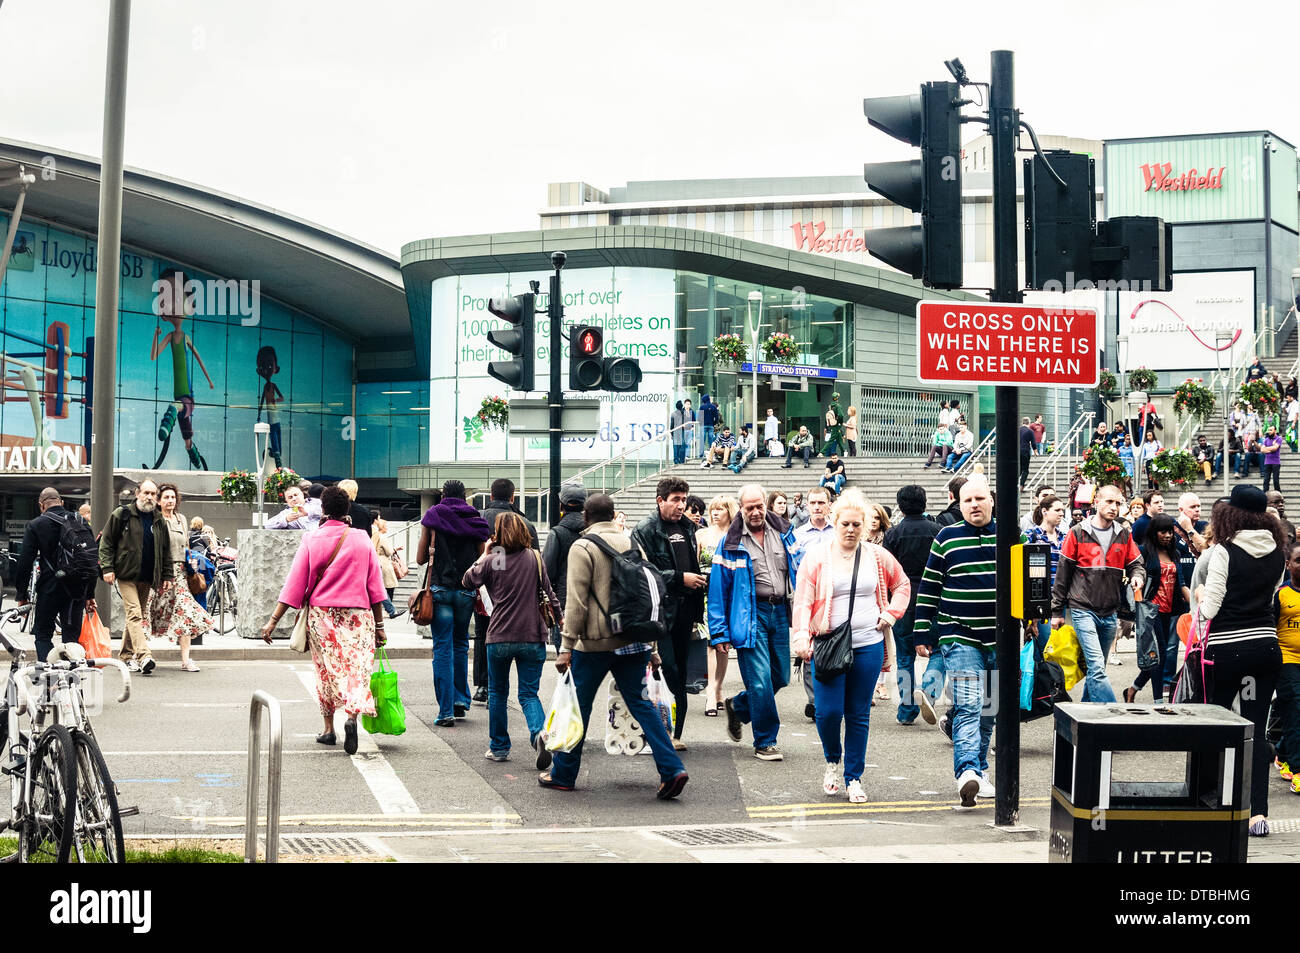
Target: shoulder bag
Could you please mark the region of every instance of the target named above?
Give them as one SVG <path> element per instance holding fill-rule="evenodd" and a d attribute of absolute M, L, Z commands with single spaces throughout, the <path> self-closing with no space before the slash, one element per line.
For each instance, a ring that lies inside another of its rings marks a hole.
<path fill-rule="evenodd" d="M 347 529 L 341 534 L 330 558 L 322 568 L 311 588 L 306 593 L 302 607 L 299 611 L 288 647 L 293 651 L 303 653 L 308 652 L 307 620 L 311 596 L 319 585 L 327 569 L 337 556 L 347 535 Z"/>
<path fill-rule="evenodd" d="M 537 565 L 538 580 L 537 588 L 539 612 L 544 625 L 549 628 L 553 628 L 558 624 L 555 617 L 554 608 L 546 592 L 543 580 L 542 570 L 543 566 L 541 555 L 532 549 Z"/>
<path fill-rule="evenodd" d="M 814 674 L 819 681 L 826 682 L 845 674 L 852 667 L 853 657 L 852 634 L 852 619 L 861 554 L 861 545 L 855 554 L 851 584 L 849 610 L 847 619 L 828 633 L 816 637 L 813 648 Z"/>
<path fill-rule="evenodd" d="M 408 602 L 408 608 L 411 619 L 418 626 L 430 626 L 434 617 L 435 606 L 433 595 L 430 584 L 433 561 L 433 551 L 431 546 L 428 556 L 425 575 L 422 587 L 410 596 Z"/>

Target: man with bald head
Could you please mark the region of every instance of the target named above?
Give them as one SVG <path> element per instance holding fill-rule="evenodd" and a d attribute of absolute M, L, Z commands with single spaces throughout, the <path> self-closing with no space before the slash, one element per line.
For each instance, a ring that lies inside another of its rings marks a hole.
<path fill-rule="evenodd" d="M 952 684 L 954 703 L 951 711 L 954 769 L 961 807 L 974 808 L 977 797 L 990 798 L 995 794 L 986 759 L 995 718 L 984 702 L 991 694 L 992 672 L 996 671 L 996 528 L 993 518 L 993 495 L 986 477 L 975 474 L 958 489 L 962 520 L 943 528 L 934 539 L 920 583 L 913 632 L 916 654 L 926 658 L 939 651 Z"/>
<path fill-rule="evenodd" d="M 777 743 L 779 721 L 774 694 L 789 683 L 790 659 L 790 602 L 795 590 L 795 564 L 790 554 L 795 542 L 789 522 L 766 509 L 763 487 L 753 484 L 742 487 L 738 495 L 740 510 L 714 554 L 709 581 L 707 621 L 712 645 L 725 650 L 734 644 L 745 691 L 725 700 L 727 731 L 732 741 L 741 742 L 743 724 L 751 723 L 756 758 L 766 761 L 784 760 Z"/>
<path fill-rule="evenodd" d="M 40 560 L 40 574 L 36 584 L 37 603 L 34 612 L 33 635 L 38 661 L 46 661 L 53 646 L 53 637 L 56 618 L 61 626 L 63 643 L 78 643 L 85 609 L 95 610 L 94 593 L 95 579 L 87 585 L 68 587 L 58 575 L 58 553 L 60 536 L 65 523 L 72 520 L 80 521 L 80 517 L 65 508 L 59 490 L 47 486 L 39 494 L 37 503 L 42 514 L 27 524 L 24 535 L 22 551 L 17 564 L 15 581 L 19 605 L 27 603 L 31 577 L 36 561 Z"/>

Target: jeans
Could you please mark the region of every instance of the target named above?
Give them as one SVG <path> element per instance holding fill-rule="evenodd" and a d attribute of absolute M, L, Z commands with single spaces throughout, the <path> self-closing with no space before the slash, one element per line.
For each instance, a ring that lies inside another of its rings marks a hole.
<path fill-rule="evenodd" d="M 62 587 L 52 587 L 46 592 L 41 592 L 38 585 L 32 631 L 37 660 L 44 663 L 53 647 L 53 635 L 56 618 L 62 630 L 61 641 L 65 643 L 79 642 L 85 607 L 85 600 L 72 600 Z"/>
<path fill-rule="evenodd" d="M 794 454 L 798 453 L 803 459 L 806 468 L 809 464 L 813 447 L 810 445 L 797 449 L 791 445 L 787 450 L 785 462 L 786 467 L 791 465 Z"/>
<path fill-rule="evenodd" d="M 947 469 L 955 471 L 967 462 L 971 455 L 970 450 L 959 454 L 953 450 L 950 454 L 946 465 Z"/>
<path fill-rule="evenodd" d="M 826 761 L 836 763 L 844 759 L 844 778 L 846 783 L 860 779 L 864 770 L 873 693 L 884 662 L 884 645 L 883 641 L 853 650 L 853 663 L 848 672 L 828 681 L 814 680 L 816 723 Z M 843 745 L 841 745 L 841 722 L 843 722 Z"/>
<path fill-rule="evenodd" d="M 474 689 L 487 688 L 489 683 L 488 653 L 486 647 L 486 636 L 490 621 L 488 616 L 475 612 L 473 620 L 474 624 L 473 647 L 473 660 L 470 678 Z"/>
<path fill-rule="evenodd" d="M 1148 642 L 1157 652 L 1156 665 L 1141 669 L 1133 684 L 1133 688 L 1140 689 L 1149 681 L 1152 685 L 1153 699 L 1158 702 L 1163 698 L 1165 685 L 1172 692 L 1179 642 L 1176 623 L 1178 616 L 1157 611 L 1151 613 L 1147 623 L 1150 627 L 1149 639 L 1139 639 L 1139 652 L 1144 642 Z"/>
<path fill-rule="evenodd" d="M 488 644 L 486 648 L 488 674 L 489 746 L 494 753 L 508 754 L 511 744 L 508 732 L 507 704 L 511 662 L 516 665 L 518 684 L 518 698 L 529 732 L 530 746 L 544 727 L 546 715 L 538 695 L 540 679 L 547 656 L 545 643 L 500 642 Z"/>
<path fill-rule="evenodd" d="M 702 459 L 707 454 L 715 439 L 715 428 L 712 426 L 701 426 L 701 448 L 700 455 Z"/>
<path fill-rule="evenodd" d="M 913 630 L 915 612 L 914 608 L 903 615 L 893 626 L 896 654 L 897 682 L 900 700 L 896 719 L 901 723 L 910 723 L 920 715 L 920 707 L 911 703 L 916 689 L 922 690 L 934 701 L 938 699 L 944 688 L 945 669 L 942 655 L 937 651 L 932 652 L 928 660 L 922 683 L 918 686 L 915 677 L 915 665 L 916 657 Z"/>
<path fill-rule="evenodd" d="M 395 592 L 395 588 L 386 588 L 386 592 L 387 596 L 382 605 L 385 611 L 390 618 L 395 614 L 396 610 L 392 602 L 392 598 Z"/>
<path fill-rule="evenodd" d="M 1076 632 L 1087 669 L 1082 701 L 1110 703 L 1117 700 L 1106 673 L 1106 657 L 1114 640 L 1117 626 L 1117 616 L 1113 613 L 1107 616 L 1101 616 L 1089 610 L 1069 608 L 1069 620 Z"/>
<path fill-rule="evenodd" d="M 775 693 L 790 683 L 789 615 L 785 606 L 759 602 L 749 647 L 737 647 L 738 662 L 745 690 L 731 698 L 732 709 L 743 723 L 752 723 L 753 742 L 755 749 L 775 746 L 780 723 L 775 701 Z"/>
<path fill-rule="evenodd" d="M 730 464 L 730 469 L 737 474 L 755 458 L 757 452 L 750 450 L 737 457 L 736 461 Z"/>
<path fill-rule="evenodd" d="M 820 482 L 820 486 L 831 489 L 837 496 L 841 491 L 845 481 L 845 474 L 837 474 L 832 477 L 823 477 Z"/>
<path fill-rule="evenodd" d="M 1282 735 L 1277 745 L 1277 759 L 1290 765 L 1300 765 L 1300 663 L 1285 663 L 1281 667 L 1278 677 L 1275 700 L 1273 709 L 1281 725 Z"/>
<path fill-rule="evenodd" d="M 1270 478 L 1272 481 L 1275 489 L 1280 492 L 1280 463 L 1276 464 L 1265 463 L 1262 468 L 1263 474 L 1263 483 L 1262 488 L 1266 493 L 1269 488 Z"/>
<path fill-rule="evenodd" d="M 667 782 L 684 768 L 661 721 L 646 697 L 645 673 L 649 660 L 648 653 L 625 656 L 609 652 L 590 653 L 573 650 L 571 668 L 584 728 L 589 724 L 593 700 L 606 675 L 612 673 L 631 715 L 641 727 L 650 746 L 662 782 Z M 580 769 L 583 745 L 579 744 L 572 752 L 555 752 L 551 774 L 554 781 L 563 786 L 574 786 Z"/>
<path fill-rule="evenodd" d="M 469 628 L 476 593 L 469 591 L 434 586 L 432 590 L 435 605 L 432 626 L 432 662 L 435 693 L 439 709 L 438 720 L 454 718 L 454 707 L 468 708 L 471 702 L 468 684 L 468 662 Z"/>
<path fill-rule="evenodd" d="M 1251 452 L 1242 452 L 1237 454 L 1237 465 L 1236 472 L 1239 477 L 1246 477 L 1249 473 L 1251 465 L 1259 466 L 1262 458 L 1260 454 Z"/>
<path fill-rule="evenodd" d="M 997 671 L 996 650 L 985 650 L 961 643 L 949 642 L 940 646 L 946 669 L 952 679 L 954 703 L 951 712 L 954 776 L 958 778 L 968 769 L 986 775 L 988 771 L 988 751 L 995 720 L 993 706 L 997 701 L 990 673 Z M 986 683 L 989 689 L 988 705 L 985 696 Z"/>

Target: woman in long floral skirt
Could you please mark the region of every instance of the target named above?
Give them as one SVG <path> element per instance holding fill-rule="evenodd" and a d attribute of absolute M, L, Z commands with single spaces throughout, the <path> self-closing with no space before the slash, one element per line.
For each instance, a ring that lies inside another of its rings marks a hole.
<path fill-rule="evenodd" d="M 325 745 L 335 745 L 334 715 L 338 710 L 345 712 L 345 753 L 355 754 L 358 742 L 357 714 L 375 715 L 370 679 L 376 645 L 384 645 L 383 603 L 386 597 L 378 558 L 368 533 L 351 528 L 348 514 L 352 502 L 345 491 L 331 486 L 321 495 L 322 519 L 318 529 L 303 538 L 271 618 L 261 633 L 269 644 L 276 626 L 288 608 L 301 608 L 306 602 L 308 638 L 317 678 L 319 703 L 325 730 L 316 740 Z"/>
<path fill-rule="evenodd" d="M 153 523 L 154 555 L 154 587 L 149 600 L 148 611 L 152 637 L 166 637 L 180 646 L 181 671 L 196 672 L 200 670 L 190 657 L 191 640 L 211 632 L 214 627 L 213 619 L 198 603 L 188 589 L 186 555 L 190 528 L 189 523 L 179 511 L 180 493 L 175 484 L 165 483 L 160 485 L 158 511 Z"/>

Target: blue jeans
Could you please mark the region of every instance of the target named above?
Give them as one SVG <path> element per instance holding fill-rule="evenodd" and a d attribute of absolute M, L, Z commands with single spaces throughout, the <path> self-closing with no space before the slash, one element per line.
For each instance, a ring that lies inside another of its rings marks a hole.
<path fill-rule="evenodd" d="M 853 665 L 847 673 L 828 681 L 814 678 L 816 723 L 825 758 L 829 762 L 839 763 L 842 755 L 844 760 L 844 778 L 846 783 L 860 779 L 864 770 L 873 693 L 884 662 L 884 645 L 882 641 L 872 645 L 853 649 Z M 841 721 L 844 728 L 843 745 L 841 745 Z"/>
<path fill-rule="evenodd" d="M 432 632 L 433 673 L 435 693 L 439 709 L 438 720 L 454 718 L 454 706 L 469 708 L 468 671 L 469 628 L 476 594 L 472 591 L 447 589 L 435 586 L 432 591 L 435 605 Z"/>
<path fill-rule="evenodd" d="M 738 662 L 745 690 L 731 698 L 732 709 L 743 723 L 752 723 L 753 742 L 755 749 L 775 746 L 780 723 L 775 701 L 775 693 L 790 683 L 789 618 L 785 606 L 759 602 L 749 647 L 737 647 Z"/>
<path fill-rule="evenodd" d="M 674 464 L 679 464 L 684 463 L 686 458 L 687 446 L 685 443 L 675 443 L 673 445 Z"/>
<path fill-rule="evenodd" d="M 958 470 L 970 458 L 971 452 L 969 451 L 959 454 L 954 451 L 949 456 L 947 468 L 951 470 Z"/>
<path fill-rule="evenodd" d="M 1133 683 L 1133 687 L 1140 689 L 1150 680 L 1152 684 L 1153 700 L 1162 701 L 1166 685 L 1171 693 L 1179 643 L 1176 623 L 1178 616 L 1157 611 L 1145 613 L 1149 630 L 1145 638 L 1139 637 L 1139 652 L 1153 650 L 1158 654 L 1154 664 L 1140 670 Z M 1150 606 L 1154 609 L 1154 603 L 1143 602 L 1141 606 Z"/>
<path fill-rule="evenodd" d="M 708 451 L 715 439 L 715 428 L 712 426 L 701 426 L 701 446 L 699 456 L 702 458 L 707 455 Z"/>
<path fill-rule="evenodd" d="M 610 652 L 589 653 L 573 650 L 571 668 L 584 727 L 589 725 L 593 700 L 606 675 L 612 673 L 631 715 L 641 727 L 653 753 L 656 766 L 663 783 L 685 769 L 661 720 L 647 699 L 645 681 L 649 653 L 623 656 Z M 580 769 L 583 745 L 579 744 L 572 752 L 555 752 L 551 774 L 553 780 L 562 786 L 573 787 Z"/>
<path fill-rule="evenodd" d="M 833 477 L 823 477 L 820 482 L 820 486 L 831 489 L 837 495 L 841 492 L 845 479 L 844 474 L 837 474 Z"/>
<path fill-rule="evenodd" d="M 1106 673 L 1106 657 L 1115 638 L 1117 625 L 1117 616 L 1113 613 L 1107 616 L 1101 616 L 1089 610 L 1069 608 L 1069 620 L 1076 632 L 1087 667 L 1086 679 L 1081 700 L 1087 702 L 1114 703 L 1116 698 Z"/>
<path fill-rule="evenodd" d="M 488 696 L 490 750 L 506 755 L 512 748 L 508 732 L 507 704 L 511 662 L 516 665 L 518 682 L 518 698 L 529 732 L 530 745 L 534 743 L 539 732 L 544 728 L 546 715 L 538 695 L 540 679 L 547 656 L 545 643 L 500 642 L 486 644 L 489 683 Z"/>
<path fill-rule="evenodd" d="M 915 612 L 914 607 L 897 620 L 892 628 L 896 651 L 896 676 L 900 701 L 897 712 L 897 720 L 901 723 L 911 723 L 920 715 L 920 707 L 911 703 L 917 686 L 915 678 L 915 663 L 916 657 L 913 630 Z M 924 690 L 935 700 L 941 692 L 943 685 L 942 657 L 936 653 L 931 656 L 926 672 Z"/>
<path fill-rule="evenodd" d="M 987 651 L 966 644 L 949 642 L 940 646 L 946 669 L 952 679 L 954 704 L 951 713 L 953 747 L 954 777 L 959 778 L 967 769 L 986 774 L 988 770 L 988 751 L 995 720 L 994 707 L 997 698 L 991 673 L 997 670 L 996 650 Z M 986 705 L 986 683 L 988 688 Z"/>
<path fill-rule="evenodd" d="M 756 451 L 750 451 L 737 459 L 733 463 L 728 466 L 733 472 L 739 474 L 741 470 L 751 462 L 757 454 Z"/>

